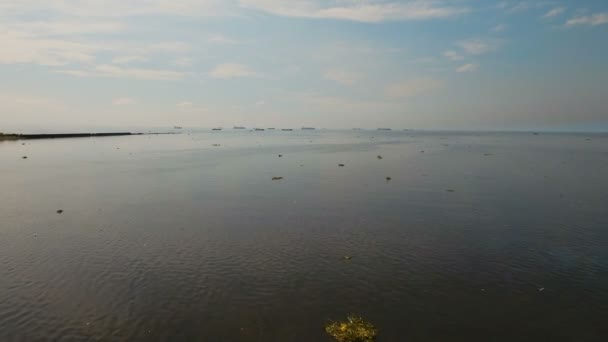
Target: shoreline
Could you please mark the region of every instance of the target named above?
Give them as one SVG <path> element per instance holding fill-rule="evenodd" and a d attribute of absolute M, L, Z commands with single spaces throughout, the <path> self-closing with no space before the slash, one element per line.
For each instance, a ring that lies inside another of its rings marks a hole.
<path fill-rule="evenodd" d="M 46 134 L 4 134 L 0 133 L 0 141 L 7 140 L 23 140 L 46 139 L 76 138 L 100 137 L 121 136 L 144 135 L 174 134 L 178 133 L 143 133 L 121 132 L 110 132 L 108 133 L 68 133 Z"/>

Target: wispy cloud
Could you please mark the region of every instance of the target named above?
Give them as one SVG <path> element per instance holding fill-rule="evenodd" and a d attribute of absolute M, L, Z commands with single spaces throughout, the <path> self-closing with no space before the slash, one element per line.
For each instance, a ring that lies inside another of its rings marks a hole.
<path fill-rule="evenodd" d="M 139 62 L 147 60 L 144 57 L 140 56 L 119 56 L 113 58 L 112 61 L 113 64 L 130 64 L 134 62 Z"/>
<path fill-rule="evenodd" d="M 497 8 L 503 11 L 508 14 L 512 14 L 521 12 L 525 12 L 532 9 L 536 9 L 548 6 L 552 3 L 549 1 L 502 1 L 498 3 Z"/>
<path fill-rule="evenodd" d="M 464 58 L 465 57 L 461 54 L 453 50 L 448 50 L 443 52 L 443 56 L 451 60 L 456 61 L 463 60 Z"/>
<path fill-rule="evenodd" d="M 81 20 L 67 19 L 62 20 L 30 21 L 11 22 L 5 25 L 16 31 L 28 32 L 28 33 L 43 37 L 74 35 L 96 34 L 109 33 L 113 33 L 125 31 L 128 27 L 125 23 L 118 21 L 98 19 Z"/>
<path fill-rule="evenodd" d="M 571 19 L 567 21 L 565 25 L 566 27 L 583 26 L 596 26 L 606 24 L 608 23 L 608 13 L 597 13 L 597 14 L 578 16 Z"/>
<path fill-rule="evenodd" d="M 133 98 L 127 97 L 119 97 L 121 98 L 117 98 L 112 101 L 112 104 L 116 106 L 123 106 L 132 105 L 138 103 Z"/>
<path fill-rule="evenodd" d="M 193 103 L 189 101 L 183 101 L 176 104 L 176 107 L 181 108 L 189 108 L 193 106 Z"/>
<path fill-rule="evenodd" d="M 420 78 L 401 82 L 390 85 L 385 89 L 385 93 L 389 96 L 395 98 L 407 98 L 434 90 L 443 86 L 444 82 L 442 81 L 430 78 Z"/>
<path fill-rule="evenodd" d="M 542 18 L 547 19 L 556 17 L 560 15 L 565 12 L 566 9 L 563 7 L 558 7 L 550 10 L 542 16 Z"/>
<path fill-rule="evenodd" d="M 242 64 L 230 63 L 226 63 L 218 65 L 209 72 L 209 76 L 213 78 L 220 79 L 242 78 L 251 77 L 260 77 L 260 74 L 250 69 L 246 66 Z"/>
<path fill-rule="evenodd" d="M 499 49 L 502 42 L 495 40 L 469 39 L 471 40 L 467 40 L 459 42 L 458 41 L 456 45 L 463 49 L 464 52 L 470 55 L 480 55 L 495 51 Z"/>
<path fill-rule="evenodd" d="M 219 34 L 211 34 L 210 36 L 209 34 L 207 41 L 211 43 L 218 44 L 237 44 L 241 42 L 239 40 L 227 37 L 225 35 Z"/>
<path fill-rule="evenodd" d="M 60 1 L 38 0 L 3 0 L 0 6 L 0 12 L 4 13 L 17 15 L 29 12 L 43 12 L 90 18 L 109 17 L 126 17 L 161 14 L 166 15 L 193 16 L 213 16 L 229 14 L 229 9 L 226 5 L 226 2 L 221 0 L 183 0 L 179 1 L 157 0 L 141 0 L 135 1 L 113 0 L 106 0 L 102 1 L 94 0 L 66 0 Z"/>
<path fill-rule="evenodd" d="M 359 80 L 363 77 L 362 74 L 355 72 L 338 69 L 329 69 L 331 70 L 326 70 L 323 76 L 326 80 L 328 80 L 344 85 L 349 85 L 347 86 L 353 85 Z"/>
<path fill-rule="evenodd" d="M 469 12 L 467 7 L 452 6 L 441 0 L 417 0 L 404 3 L 395 1 L 391 2 L 379 2 L 347 0 L 327 2 L 319 0 L 293 0 L 288 2 L 277 0 L 240 0 L 240 5 L 246 8 L 258 10 L 280 16 L 322 19 L 334 19 L 373 23 L 387 21 L 423 20 L 452 17 Z"/>
<path fill-rule="evenodd" d="M 478 70 L 479 66 L 479 65 L 471 63 L 460 66 L 455 70 L 459 73 L 461 73 L 474 72 Z"/>
<path fill-rule="evenodd" d="M 176 81 L 184 79 L 189 74 L 182 72 L 167 70 L 134 68 L 126 68 L 113 65 L 98 65 L 91 69 L 66 69 L 58 70 L 55 72 L 81 77 L 98 77 L 121 78 L 131 78 L 145 80 Z"/>
<path fill-rule="evenodd" d="M 177 59 L 176 59 L 173 64 L 180 67 L 188 67 L 192 66 L 193 62 L 193 59 L 186 57 L 181 57 Z"/>
<path fill-rule="evenodd" d="M 41 38 L 28 33 L 15 31 L 0 31 L 0 43 L 2 41 L 3 51 L 0 55 L 0 64 L 21 64 L 28 63 L 52 66 L 64 65 L 72 63 L 85 63 L 92 62 L 95 58 L 95 53 L 104 48 L 95 45 L 72 42 L 58 39 Z"/>
<path fill-rule="evenodd" d="M 490 30 L 493 32 L 502 32 L 506 30 L 507 29 L 507 25 L 503 24 L 499 24 L 495 26 Z"/>

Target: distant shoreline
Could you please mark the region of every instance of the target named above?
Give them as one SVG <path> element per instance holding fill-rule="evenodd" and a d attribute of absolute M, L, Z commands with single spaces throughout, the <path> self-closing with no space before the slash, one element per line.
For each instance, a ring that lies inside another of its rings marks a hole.
<path fill-rule="evenodd" d="M 139 135 L 164 134 L 178 134 L 176 133 L 143 133 L 121 132 L 111 132 L 109 133 L 69 133 L 47 134 L 4 134 L 0 133 L 0 140 L 22 140 L 45 139 L 77 138 L 98 137 L 123 136 Z"/>

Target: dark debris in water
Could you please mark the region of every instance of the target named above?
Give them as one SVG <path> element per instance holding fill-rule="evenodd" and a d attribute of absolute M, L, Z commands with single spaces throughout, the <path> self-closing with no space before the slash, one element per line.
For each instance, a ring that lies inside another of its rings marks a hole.
<path fill-rule="evenodd" d="M 450 192 L 455 192 L 455 190 L 453 189 L 448 189 L 445 191 Z"/>
<path fill-rule="evenodd" d="M 277 177 L 272 177 L 273 182 L 274 181 L 277 180 L 281 180 L 285 177 L 279 176 L 275 176 Z"/>
<path fill-rule="evenodd" d="M 344 164 L 338 164 L 339 167 L 343 167 L 346 165 Z"/>
<path fill-rule="evenodd" d="M 385 178 L 387 182 L 392 180 L 392 178 L 391 177 L 387 177 Z"/>
<path fill-rule="evenodd" d="M 28 157 L 27 156 L 23 156 L 22 159 L 28 159 Z"/>
<path fill-rule="evenodd" d="M 379 159 L 383 159 L 384 158 L 380 155 L 378 155 L 377 158 L 377 159 L 381 160 Z"/>
<path fill-rule="evenodd" d="M 60 209 L 56 211 L 58 214 L 62 214 L 64 211 L 65 210 Z"/>
<path fill-rule="evenodd" d="M 325 327 L 325 331 L 338 342 L 371 342 L 375 341 L 377 334 L 377 330 L 374 325 L 369 322 L 364 321 L 362 318 L 354 315 L 349 315 L 346 321 L 338 322 L 332 322 Z"/>

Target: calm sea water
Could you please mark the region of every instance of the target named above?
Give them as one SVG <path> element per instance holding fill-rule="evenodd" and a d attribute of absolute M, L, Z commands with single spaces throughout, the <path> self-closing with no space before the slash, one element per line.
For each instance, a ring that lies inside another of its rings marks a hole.
<path fill-rule="evenodd" d="M 349 313 L 359 314 L 379 327 L 379 341 L 606 341 L 608 309 L 608 136 L 596 134 L 462 133 L 339 131 L 249 132 L 222 131 L 150 136 L 0 142 L 0 341 L 330 341 L 322 328 L 330 321 L 342 319 Z"/>

